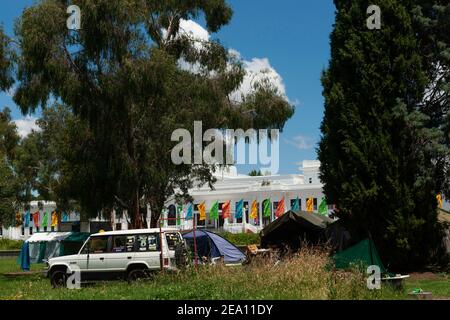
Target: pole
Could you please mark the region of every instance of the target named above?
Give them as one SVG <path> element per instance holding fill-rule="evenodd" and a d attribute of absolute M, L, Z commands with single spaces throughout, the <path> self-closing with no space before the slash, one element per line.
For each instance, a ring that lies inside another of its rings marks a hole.
<path fill-rule="evenodd" d="M 162 231 L 161 222 L 164 222 L 160 220 L 159 226 L 160 232 L 161 254 L 161 261 L 160 259 L 161 267 L 161 271 L 164 271 L 164 264 L 163 249 L 164 251 L 163 246 L 163 238 Z"/>
<path fill-rule="evenodd" d="M 196 213 L 194 213 L 193 218 L 193 227 L 194 245 L 194 254 L 195 264 L 195 268 L 198 269 L 198 261 L 197 250 L 196 233 Z"/>

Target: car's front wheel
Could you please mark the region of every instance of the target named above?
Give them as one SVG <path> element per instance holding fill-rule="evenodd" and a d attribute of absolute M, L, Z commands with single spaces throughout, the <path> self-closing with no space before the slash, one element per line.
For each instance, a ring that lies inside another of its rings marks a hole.
<path fill-rule="evenodd" d="M 66 285 L 67 279 L 67 275 L 65 271 L 61 270 L 57 270 L 52 272 L 50 278 L 51 284 L 53 288 L 58 288 L 65 287 Z"/>

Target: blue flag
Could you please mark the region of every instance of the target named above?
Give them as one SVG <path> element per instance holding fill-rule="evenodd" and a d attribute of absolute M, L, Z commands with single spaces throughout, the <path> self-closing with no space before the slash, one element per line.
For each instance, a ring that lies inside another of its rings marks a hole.
<path fill-rule="evenodd" d="M 24 215 L 24 219 L 23 217 L 24 223 L 24 227 L 29 227 L 30 219 L 30 210 L 27 210 Z"/>
<path fill-rule="evenodd" d="M 296 212 L 300 211 L 300 202 L 298 196 L 297 198 L 294 202 L 292 209 L 292 211 Z"/>
<path fill-rule="evenodd" d="M 66 222 L 69 221 L 69 215 L 65 212 L 63 212 L 62 217 L 62 222 Z"/>
<path fill-rule="evenodd" d="M 243 214 L 243 199 L 239 201 L 236 205 L 236 209 L 235 218 L 239 219 L 242 218 Z"/>
<path fill-rule="evenodd" d="M 193 215 L 193 206 L 191 202 L 188 206 L 186 214 L 186 219 L 192 219 Z"/>

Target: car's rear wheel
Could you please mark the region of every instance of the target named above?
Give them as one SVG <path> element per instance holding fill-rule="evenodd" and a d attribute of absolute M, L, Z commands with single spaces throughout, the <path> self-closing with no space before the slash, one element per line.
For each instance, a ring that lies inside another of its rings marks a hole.
<path fill-rule="evenodd" d="M 133 282 L 142 281 L 149 278 L 149 276 L 145 269 L 134 269 L 130 271 L 129 270 L 127 278 L 128 282 Z"/>
<path fill-rule="evenodd" d="M 60 270 L 56 270 L 51 273 L 51 284 L 53 288 L 59 288 L 64 287 L 66 286 L 67 276 L 66 271 Z"/>

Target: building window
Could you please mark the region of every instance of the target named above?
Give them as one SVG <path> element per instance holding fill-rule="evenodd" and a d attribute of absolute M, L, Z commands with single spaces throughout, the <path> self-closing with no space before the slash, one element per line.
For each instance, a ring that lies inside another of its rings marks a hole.
<path fill-rule="evenodd" d="M 290 200 L 291 210 L 294 206 L 296 204 L 294 203 L 298 200 L 296 199 L 292 199 Z M 299 203 L 299 209 L 301 212 L 302 208 L 302 201 L 299 197 L 298 201 Z"/>
<path fill-rule="evenodd" d="M 277 209 L 279 202 L 277 201 L 275 202 L 273 202 L 273 207 L 272 212 L 275 213 Z"/>
<path fill-rule="evenodd" d="M 36 227 L 36 232 L 40 232 L 40 228 L 38 227 Z"/>
<path fill-rule="evenodd" d="M 219 203 L 219 225 L 217 226 L 222 227 L 224 225 L 224 221 L 222 209 L 224 203 Z"/>
<path fill-rule="evenodd" d="M 122 230 L 122 224 L 120 223 L 116 223 L 115 228 L 116 231 L 121 230 Z"/>
<path fill-rule="evenodd" d="M 314 210 L 317 210 L 317 198 L 314 198 L 313 200 Z"/>
<path fill-rule="evenodd" d="M 309 178 L 309 184 L 312 184 L 312 178 Z"/>
<path fill-rule="evenodd" d="M 21 230 L 21 235 L 24 236 L 25 234 L 25 229 L 22 225 Z"/>
<path fill-rule="evenodd" d="M 170 226 L 172 226 L 176 225 L 176 209 L 175 205 L 170 205 L 168 208 L 168 213 L 167 217 L 168 219 L 168 223 L 166 223 Z"/>
<path fill-rule="evenodd" d="M 249 223 L 249 204 L 248 202 L 244 202 L 244 207 L 245 215 L 246 223 Z"/>
<path fill-rule="evenodd" d="M 117 221 L 121 221 L 119 220 L 121 219 L 123 215 L 123 211 L 121 209 L 117 209 L 115 212 L 115 218 Z"/>
<path fill-rule="evenodd" d="M 55 231 L 55 227 L 53 226 L 51 226 L 51 232 L 54 232 Z"/>
<path fill-rule="evenodd" d="M 29 227 L 29 235 L 32 235 L 33 233 L 33 227 Z"/>
<path fill-rule="evenodd" d="M 44 227 L 44 232 L 47 232 L 47 227 Z"/>
<path fill-rule="evenodd" d="M 0 225 L 0 236 L 4 235 L 3 234 L 3 227 L 4 226 Z"/>

